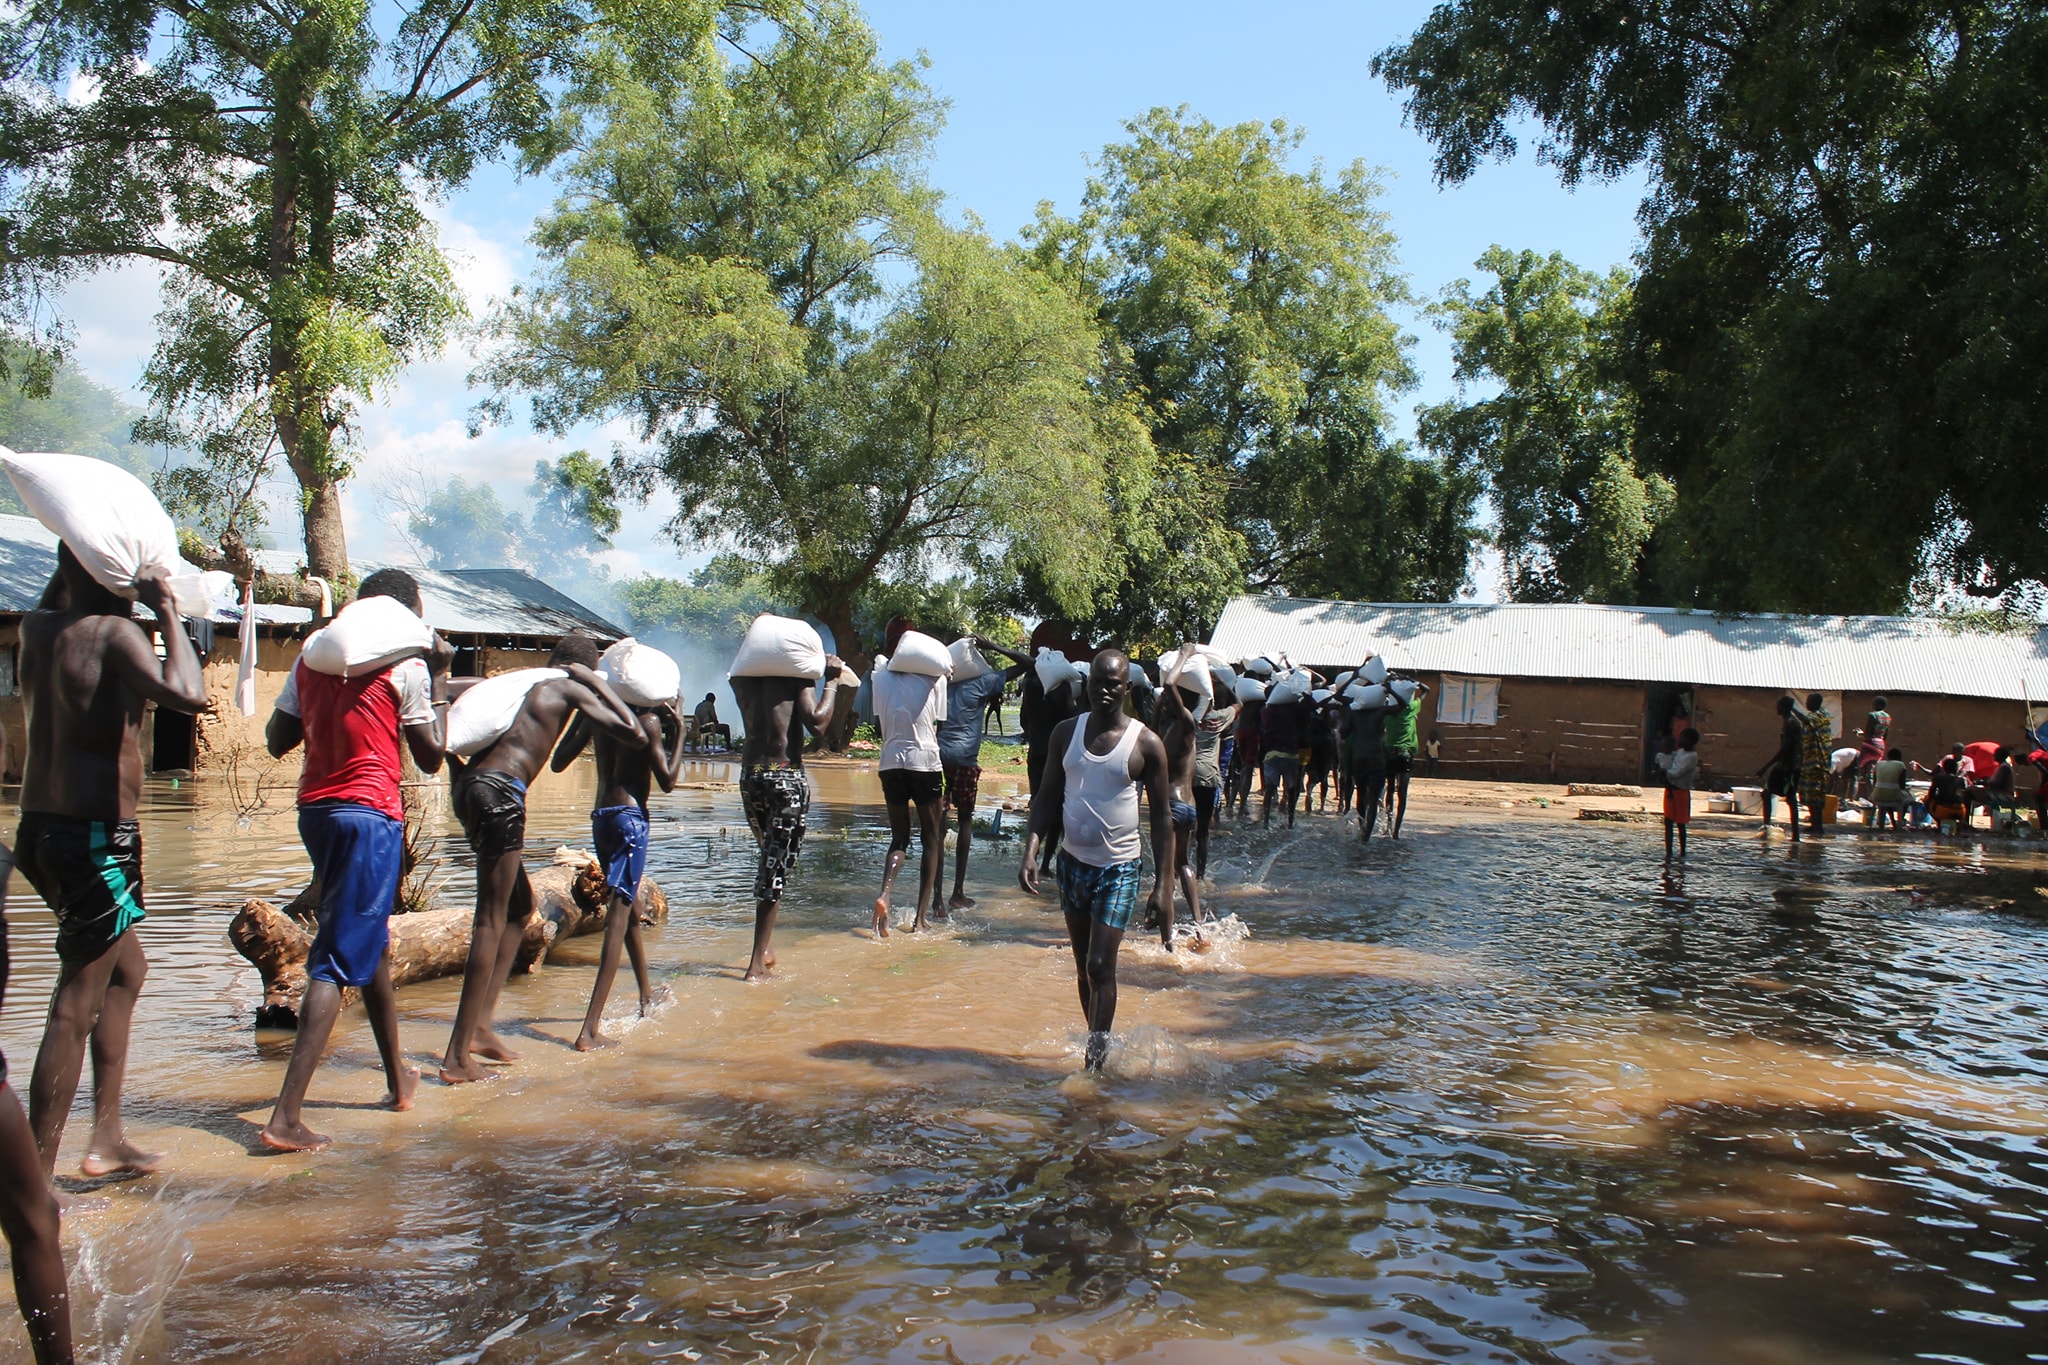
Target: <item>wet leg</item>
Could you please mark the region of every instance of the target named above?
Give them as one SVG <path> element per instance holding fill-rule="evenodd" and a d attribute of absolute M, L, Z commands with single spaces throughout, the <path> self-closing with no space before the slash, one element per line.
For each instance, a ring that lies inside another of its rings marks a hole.
<path fill-rule="evenodd" d="M 501 936 L 520 862 L 517 850 L 489 856 L 478 868 L 477 904 L 458 1008 L 440 1074 L 443 1081 L 452 1084 L 484 1080 L 489 1075 L 471 1056 L 472 1046 L 481 1024 L 488 1019 L 489 1003 L 494 996 L 491 986 Z"/>
<path fill-rule="evenodd" d="M 133 1014 L 147 975 L 147 963 L 137 934 L 131 929 L 120 936 L 113 949 L 113 964 L 100 1014 L 89 1036 L 94 1075 L 94 1129 L 80 1165 L 84 1174 L 94 1177 L 121 1172 L 152 1173 L 163 1160 L 163 1154 L 146 1152 L 126 1141 L 121 1104 Z"/>
<path fill-rule="evenodd" d="M 1668 818 L 1663 821 L 1664 827 L 1665 861 L 1670 862 L 1673 856 L 1673 837 L 1674 823 Z"/>
<path fill-rule="evenodd" d="M 15 1293 L 37 1365 L 71 1365 L 74 1359 L 67 1279 L 61 1255 L 58 1205 L 42 1166 L 35 1137 L 11 1086 L 0 1085 L 0 1228 L 9 1246 Z"/>
<path fill-rule="evenodd" d="M 975 901 L 966 895 L 964 889 L 964 879 L 969 860 L 969 852 L 973 835 L 973 806 L 959 808 L 958 834 L 955 858 L 955 872 L 952 895 L 947 903 L 947 909 L 966 909 L 974 907 Z"/>
<path fill-rule="evenodd" d="M 872 929 L 878 938 L 888 938 L 893 886 L 906 858 L 910 837 L 911 802 L 890 800 L 887 806 L 891 829 L 891 840 L 886 856 L 881 892 L 872 907 Z"/>
<path fill-rule="evenodd" d="M 301 1108 L 311 1080 L 322 1059 L 341 1008 L 341 989 L 331 981 L 309 980 L 301 1007 L 291 1058 L 272 1115 L 258 1136 L 262 1145 L 274 1150 L 292 1152 L 321 1150 L 332 1144 L 330 1138 L 305 1126 L 301 1118 Z"/>
<path fill-rule="evenodd" d="M 1402 772 L 1389 780 L 1390 837 L 1398 840 L 1404 823 L 1409 783 L 1408 773 Z"/>
<path fill-rule="evenodd" d="M 757 913 L 752 955 L 743 980 L 752 983 L 765 979 L 775 964 L 772 936 L 779 909 L 779 899 L 758 899 Z"/>
<path fill-rule="evenodd" d="M 1103 1064 L 1117 1006 L 1117 955 L 1124 932 L 1099 922 L 1091 922 L 1085 968 L 1090 994 L 1088 1017 L 1089 1033 L 1087 1064 L 1091 1069 L 1100 1070 Z"/>
<path fill-rule="evenodd" d="M 1191 860 L 1191 845 L 1194 840 L 1194 826 L 1176 826 L 1174 832 L 1174 853 L 1179 879 L 1190 909 L 1190 921 L 1198 927 L 1204 916 L 1199 894 L 1197 875 Z"/>
<path fill-rule="evenodd" d="M 514 860 L 517 873 L 506 921 L 500 932 L 496 960 L 478 1029 L 470 1046 L 474 1057 L 501 1063 L 512 1063 L 522 1056 L 495 1033 L 494 1026 L 499 997 L 523 948 L 527 922 L 535 907 L 531 887 L 522 861 Z"/>
<path fill-rule="evenodd" d="M 81 1074 L 88 1039 L 98 1021 L 115 961 L 115 945 L 86 963 L 63 962 L 31 1077 L 29 1120 L 46 1178 L 53 1174 L 56 1157 Z"/>
<path fill-rule="evenodd" d="M 940 800 L 916 805 L 921 853 L 919 891 L 913 933 L 926 930 L 943 872 L 944 846 L 944 806 Z"/>
<path fill-rule="evenodd" d="M 1206 877 L 1210 834 L 1215 815 L 1218 794 L 1214 789 L 1196 788 L 1197 821 L 1194 838 L 1194 869 L 1197 880 Z"/>
<path fill-rule="evenodd" d="M 631 901 L 613 890 L 608 904 L 605 933 L 592 995 L 581 1029 L 574 1043 L 576 1050 L 585 1051 L 613 1045 L 617 1040 L 601 1032 L 603 1013 L 616 977 L 629 928 L 637 915 Z M 642 993 L 644 1000 L 645 988 L 643 980 Z"/>
<path fill-rule="evenodd" d="M 667 988 L 657 988 L 652 985 L 644 946 L 643 929 L 636 906 L 630 906 L 624 946 L 635 976 L 638 998 L 638 1009 L 641 1017 L 647 1017 L 655 1004 L 669 995 Z"/>
<path fill-rule="evenodd" d="M 420 1071 L 404 1061 L 400 1042 L 394 989 L 388 955 L 379 962 L 378 970 L 363 990 L 363 1002 L 387 1081 L 387 1092 L 381 1104 L 397 1113 L 412 1109 Z"/>

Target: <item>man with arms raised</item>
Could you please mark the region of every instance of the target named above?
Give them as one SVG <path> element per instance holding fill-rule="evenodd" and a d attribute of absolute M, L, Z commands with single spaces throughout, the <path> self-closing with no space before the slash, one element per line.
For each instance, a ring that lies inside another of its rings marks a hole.
<path fill-rule="evenodd" d="M 803 842 L 810 795 L 802 760 L 805 729 L 819 734 L 830 724 L 843 664 L 837 655 L 826 655 L 823 696 L 810 678 L 735 676 L 730 679 L 745 727 L 740 789 L 743 805 L 759 851 L 755 892 L 757 915 L 753 950 L 744 980 L 755 983 L 765 978 L 775 965 L 772 936 L 781 898 Z"/>
<path fill-rule="evenodd" d="M 658 782 L 665 793 L 673 790 L 680 770 L 684 728 L 672 705 L 632 708 L 645 743 L 633 747 L 621 744 L 577 714 L 550 763 L 554 772 L 563 772 L 589 742 L 597 771 L 597 803 L 592 812 L 593 841 L 597 857 L 604 868 L 609 897 L 604 939 L 592 998 L 574 1047 L 581 1052 L 612 1045 L 616 1040 L 601 1032 L 602 1016 L 624 949 L 635 971 L 641 1016 L 645 1017 L 654 1003 L 636 904 L 649 848 L 650 825 L 646 810 L 651 783 Z M 662 738 L 663 723 L 672 723 L 674 734 L 665 750 Z"/>
<path fill-rule="evenodd" d="M 39 607 L 21 625 L 20 677 L 26 713 L 27 745 L 20 799 L 22 814 L 15 853 L 19 868 L 58 917 L 59 976 L 31 1083 L 30 1119 L 46 1176 L 53 1170 L 89 1038 L 94 1066 L 94 1127 L 80 1166 L 88 1176 L 154 1169 L 162 1157 L 135 1149 L 122 1132 L 121 1097 L 131 1020 L 148 968 L 134 927 L 144 919 L 141 839 L 135 816 L 143 774 L 138 738 L 146 701 L 192 714 L 206 707 L 202 674 L 194 648 L 176 618 L 167 577 L 157 569 L 136 580 L 137 600 L 154 612 L 166 651 L 162 662 L 126 600 L 98 582 L 60 541 L 57 572 Z"/>
<path fill-rule="evenodd" d="M 304 1126 L 301 1107 L 341 1009 L 343 987 L 359 988 L 388 1080 L 387 1108 L 410 1110 L 419 1072 L 403 1063 L 388 959 L 389 919 L 402 877 L 405 846 L 401 739 L 423 774 L 436 774 L 443 764 L 443 726 L 436 707 L 445 705 L 453 648 L 435 634 L 430 666 L 414 656 L 383 669 L 343 678 L 295 664 L 266 729 L 268 752 L 280 759 L 303 742 L 306 752 L 298 793 L 300 835 L 311 859 L 320 896 L 319 927 L 307 959 L 308 982 L 290 1063 L 274 1111 L 259 1138 L 264 1145 L 282 1151 L 313 1151 L 330 1145 L 329 1137 Z M 418 615 L 424 610 L 416 581 L 401 569 L 382 569 L 362 580 L 357 600 L 387 597 Z"/>
<path fill-rule="evenodd" d="M 550 657 L 549 666 L 566 670 L 568 677 L 540 681 L 528 693 L 509 730 L 466 763 L 456 759 L 451 803 L 477 858 L 477 906 L 459 1005 L 440 1075 L 450 1085 L 483 1080 L 488 1074 L 478 1060 L 509 1063 L 518 1057 L 493 1030 L 496 1000 L 517 958 L 534 901 L 523 863 L 526 791 L 573 716 L 585 717 L 595 729 L 631 749 L 649 743 L 632 711 L 594 670 L 600 656 L 593 641 L 579 632 L 563 638 Z"/>
<path fill-rule="evenodd" d="M 1178 881 L 1187 896 L 1192 921 L 1198 928 L 1203 918 L 1191 848 L 1200 814 L 1193 800 L 1199 728 L 1190 702 L 1200 703 L 1178 684 L 1187 669 L 1206 667 L 1206 662 L 1197 656 L 1198 646 L 1185 642 L 1173 667 L 1161 678 L 1152 726 L 1167 756 L 1169 793 L 1173 837 L 1170 847 L 1169 911 L 1172 881 Z M 1157 910 L 1149 911 L 1144 928 L 1159 928 Z"/>
<path fill-rule="evenodd" d="M 964 893 L 964 877 L 967 870 L 981 770 L 978 762 L 986 712 L 1011 681 L 1030 669 L 1030 658 L 1020 651 L 1004 648 L 978 635 L 964 638 L 984 653 L 993 653 L 1013 661 L 1009 670 L 991 668 L 980 676 L 961 681 L 957 677 L 949 683 L 946 719 L 938 725 L 937 738 L 942 764 L 946 800 L 959 819 L 953 891 L 947 909 L 970 909 L 976 903 Z"/>
<path fill-rule="evenodd" d="M 1062 906 L 1074 954 L 1080 998 L 1089 1033 L 1085 1065 L 1101 1070 L 1117 1003 L 1116 958 L 1134 911 L 1141 875 L 1142 845 L 1138 825 L 1138 787 L 1146 789 L 1155 855 L 1155 880 L 1147 905 L 1159 915 L 1162 944 L 1173 950 L 1173 904 L 1166 874 L 1174 849 L 1166 750 L 1156 734 L 1123 714 L 1130 685 L 1128 656 L 1113 648 L 1095 655 L 1086 689 L 1087 713 L 1060 723 L 1052 735 L 1049 760 L 1035 797 L 1018 882 L 1028 894 L 1038 893 L 1038 847 L 1058 819 L 1065 827 L 1057 874 Z"/>

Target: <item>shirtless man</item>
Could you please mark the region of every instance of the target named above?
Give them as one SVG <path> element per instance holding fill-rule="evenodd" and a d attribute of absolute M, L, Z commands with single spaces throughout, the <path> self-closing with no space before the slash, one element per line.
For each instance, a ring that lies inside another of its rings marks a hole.
<path fill-rule="evenodd" d="M 439 709 L 447 704 L 453 647 L 436 634 L 428 663 L 414 656 L 373 673 L 342 679 L 295 664 L 266 728 L 267 748 L 278 759 L 303 743 L 306 753 L 298 791 L 299 827 L 320 893 L 319 927 L 307 957 L 307 984 L 290 1062 L 272 1116 L 258 1137 L 263 1145 L 279 1151 L 314 1151 L 330 1146 L 331 1139 L 302 1123 L 302 1104 L 341 1010 L 344 987 L 359 988 L 387 1076 L 386 1108 L 409 1111 L 420 1073 L 403 1062 L 387 949 L 390 917 L 402 881 L 405 849 L 401 741 L 422 773 L 436 774 L 443 765 L 444 729 Z M 389 597 L 419 615 L 424 610 L 417 582 L 401 569 L 383 569 L 362 580 L 357 598 Z"/>
<path fill-rule="evenodd" d="M 588 743 L 597 769 L 596 805 L 592 812 L 593 844 L 610 892 L 604 939 L 591 1002 L 574 1046 L 581 1052 L 612 1045 L 617 1041 L 601 1031 L 603 1012 L 615 980 L 623 947 L 635 971 L 641 1017 L 648 1015 L 656 997 L 649 978 L 636 903 L 649 849 L 650 827 L 646 806 L 652 782 L 671 792 L 680 772 L 685 728 L 672 704 L 632 710 L 646 743 L 629 748 L 591 725 L 582 713 L 576 715 L 551 760 L 552 771 L 563 772 Z M 663 726 L 673 728 L 667 747 L 663 748 Z"/>
<path fill-rule="evenodd" d="M 1138 826 L 1138 787 L 1143 786 L 1150 811 L 1156 875 L 1147 908 L 1159 915 L 1162 944 L 1173 951 L 1173 902 L 1165 874 L 1174 846 L 1166 750 L 1156 734 L 1123 714 L 1130 687 L 1130 664 L 1126 654 L 1111 648 L 1095 655 L 1086 689 L 1087 714 L 1060 722 L 1051 736 L 1050 760 L 1032 802 L 1029 830 L 1018 877 L 1021 888 L 1036 896 L 1039 882 L 1037 860 L 1042 841 L 1058 819 L 1064 826 L 1064 844 L 1058 856 L 1058 885 L 1075 961 L 1080 1000 L 1089 1031 L 1085 1065 L 1101 1070 L 1117 1005 L 1116 958 L 1136 905 L 1144 852 Z"/>
<path fill-rule="evenodd" d="M 144 918 L 141 838 L 135 817 L 142 779 L 139 733 L 146 701 L 195 714 L 207 705 L 202 674 L 193 645 L 176 618 L 167 577 L 159 570 L 137 579 L 137 600 L 154 612 L 166 653 L 161 662 L 129 602 L 95 580 L 61 542 L 56 573 L 39 607 L 21 625 L 20 677 L 26 713 L 27 744 L 20 798 L 22 814 L 15 853 L 19 868 L 57 916 L 60 972 L 31 1080 L 30 1120 L 46 1177 L 52 1173 L 90 1039 L 94 1073 L 94 1126 L 80 1165 L 87 1176 L 154 1171 L 162 1156 L 138 1150 L 124 1136 L 121 1100 L 131 1020 L 148 969 L 134 926 Z"/>
<path fill-rule="evenodd" d="M 59 1209 L 27 1118 L 8 1077 L 4 1057 L 0 1057 L 0 1233 L 4 1233 L 13 1267 L 15 1295 L 26 1326 L 37 1365 L 71 1365 L 74 1359 L 66 1273 L 61 1254 Z M 0 996 L 4 994 L 10 966 L 4 913 L 0 913 Z M 0 844 L 0 906 L 4 906 L 7 878 L 13 867 L 12 855 Z M 0 768 L 5 766 L 5 737 L 0 731 Z"/>
<path fill-rule="evenodd" d="M 740 787 L 743 805 L 759 849 L 755 894 L 757 913 L 753 950 L 744 980 L 759 983 L 775 966 L 772 934 L 789 873 L 796 862 L 805 833 L 810 794 L 803 768 L 804 731 L 820 733 L 831 723 L 843 663 L 837 655 L 828 655 L 822 698 L 811 680 L 775 677 L 735 677 L 730 680 L 746 728 Z"/>
<path fill-rule="evenodd" d="M 568 677 L 540 682 L 529 691 L 513 724 L 498 740 L 465 762 L 451 757 L 453 809 L 477 858 L 477 904 L 461 996 L 440 1076 L 448 1084 L 482 1081 L 489 1075 L 479 1060 L 507 1064 L 520 1056 L 497 1036 L 493 1027 L 497 998 L 517 958 L 534 900 L 523 862 L 526 791 L 571 719 L 579 715 L 625 748 L 643 747 L 649 742 L 635 714 L 594 671 L 599 655 L 594 642 L 578 632 L 562 639 L 550 657 L 549 666 L 566 670 Z"/>
<path fill-rule="evenodd" d="M 1177 684 L 1186 667 L 1207 667 L 1192 644 L 1183 644 L 1179 663 L 1160 680 L 1154 726 L 1167 756 L 1172 833 L 1171 862 L 1175 876 L 1187 897 L 1192 921 L 1199 929 L 1203 916 L 1191 847 L 1200 815 L 1193 799 L 1199 730 L 1188 693 Z M 1148 910 L 1145 929 L 1159 928 L 1157 911 Z M 1172 893 L 1170 883 L 1168 897 L 1170 910 Z"/>

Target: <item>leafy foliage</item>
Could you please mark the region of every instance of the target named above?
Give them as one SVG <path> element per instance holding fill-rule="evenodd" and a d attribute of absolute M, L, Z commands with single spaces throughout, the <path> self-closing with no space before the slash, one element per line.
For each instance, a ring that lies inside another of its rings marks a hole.
<path fill-rule="evenodd" d="M 432 493 L 421 509 L 410 516 L 408 530 L 434 568 L 491 568 L 523 565 L 526 524 L 518 514 L 508 510 L 488 483 L 471 484 L 456 475 Z"/>
<path fill-rule="evenodd" d="M 1142 448 L 1142 434 L 1094 389 L 1099 351 L 1087 311 L 1069 292 L 972 228 L 944 225 L 921 173 L 941 111 L 911 64 L 880 65 L 872 36 L 851 9 L 828 3 L 753 62 L 676 90 L 623 79 L 579 105 L 584 129 L 566 173 L 568 193 L 537 231 L 546 273 L 495 319 L 502 346 L 479 374 L 500 391 L 532 394 L 534 421 L 545 429 L 631 414 L 655 451 L 618 469 L 628 489 L 673 488 L 681 508 L 670 529 L 680 543 L 727 545 L 766 565 L 776 594 L 825 620 L 850 652 L 859 594 L 892 574 L 928 575 L 946 562 L 1028 564 L 1057 603 L 1082 609 L 1115 580 L 1102 494 L 1105 452 Z"/>
<path fill-rule="evenodd" d="M 1533 117 L 1544 129 L 1540 151 L 1569 181 L 1647 165 L 1654 186 L 1641 211 L 1647 240 L 1623 344 L 1628 381 L 1638 395 L 1635 457 L 1676 485 L 1678 513 L 1656 539 L 1645 588 L 1668 601 L 1732 609 L 1895 611 L 1930 553 L 1950 578 L 1989 592 L 2048 575 L 2048 523 L 2036 476 L 2048 451 L 2048 392 L 2039 383 L 2038 357 L 2047 352 L 2048 104 L 2048 11 L 2020 0 L 1933 6 L 1878 0 L 1451 0 L 1373 66 L 1408 97 L 1409 117 L 1436 145 L 1439 177 L 1455 181 L 1516 148 L 1516 124 Z"/>
<path fill-rule="evenodd" d="M 1630 602 L 1635 600 L 1640 558 L 1659 521 L 1669 513 L 1674 491 L 1662 475 L 1639 475 L 1633 459 L 1634 395 L 1617 370 L 1617 331 L 1627 312 L 1630 281 L 1620 269 L 1603 277 L 1573 266 L 1561 256 L 1509 251 L 1496 245 L 1477 262 L 1496 282 L 1477 298 L 1466 280 L 1453 285 L 1432 309 L 1453 337 L 1456 376 L 1462 390 L 1477 384 L 1496 388 L 1488 397 L 1428 406 L 1418 415 L 1422 442 L 1482 479 L 1496 513 L 1507 595 L 1513 600 Z"/>
<path fill-rule="evenodd" d="M 1180 110 L 1156 109 L 1126 125 L 1129 140 L 1108 147 L 1074 220 L 1044 210 L 1026 236 L 1042 269 L 1086 288 L 1115 347 L 1116 374 L 1149 431 L 1159 462 L 1119 488 L 1117 528 L 1131 579 L 1109 607 L 1082 624 L 1098 635 L 1148 642 L 1206 628 L 1228 596 L 1247 586 L 1389 598 L 1453 595 L 1464 577 L 1472 487 L 1428 459 L 1412 459 L 1389 435 L 1391 399 L 1415 382 L 1404 338 L 1389 309 L 1408 299 L 1373 173 L 1360 162 L 1327 177 L 1321 167 L 1294 168 L 1303 135 L 1283 123 L 1218 126 Z M 1362 515 L 1375 544 L 1359 547 L 1345 514 Z"/>

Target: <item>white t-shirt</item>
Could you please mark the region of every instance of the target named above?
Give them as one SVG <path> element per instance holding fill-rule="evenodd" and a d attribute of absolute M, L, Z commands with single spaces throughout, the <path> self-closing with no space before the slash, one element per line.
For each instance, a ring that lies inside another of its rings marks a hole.
<path fill-rule="evenodd" d="M 1691 790 L 1697 783 L 1700 761 L 1697 751 L 1681 749 L 1669 755 L 1665 768 L 1668 785 L 1673 788 Z"/>
<path fill-rule="evenodd" d="M 893 672 L 885 669 L 872 674 L 873 705 L 882 739 L 879 769 L 938 772 L 943 765 L 937 740 L 937 726 L 947 718 L 947 680 L 918 674 Z"/>

